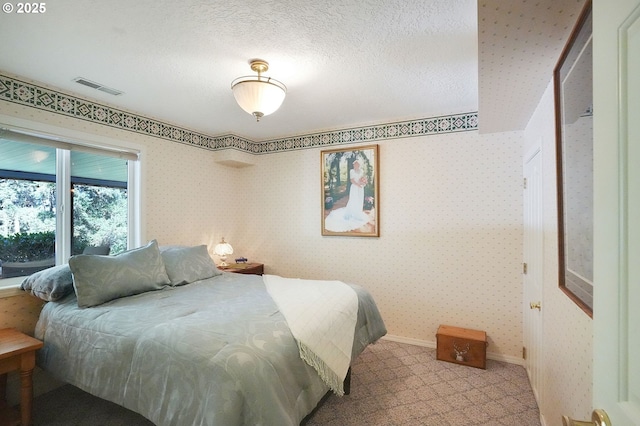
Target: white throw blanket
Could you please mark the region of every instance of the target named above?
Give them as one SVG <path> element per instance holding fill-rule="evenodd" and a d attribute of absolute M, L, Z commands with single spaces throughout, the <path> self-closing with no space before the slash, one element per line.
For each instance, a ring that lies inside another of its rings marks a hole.
<path fill-rule="evenodd" d="M 273 275 L 263 275 L 265 286 L 285 318 L 298 345 L 301 358 L 316 370 L 325 383 L 340 397 L 344 394 L 343 383 L 351 362 L 351 355 L 358 310 L 358 298 L 356 292 L 350 287 L 341 281 L 325 281 L 285 278 Z"/>

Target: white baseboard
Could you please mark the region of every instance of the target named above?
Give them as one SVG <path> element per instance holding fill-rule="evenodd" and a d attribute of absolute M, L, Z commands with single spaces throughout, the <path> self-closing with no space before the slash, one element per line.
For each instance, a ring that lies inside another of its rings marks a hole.
<path fill-rule="evenodd" d="M 399 336 L 389 335 L 387 334 L 380 339 L 387 340 L 396 342 L 401 343 L 411 344 L 417 346 L 432 348 L 436 348 L 436 341 L 428 341 L 410 338 Z"/>
<path fill-rule="evenodd" d="M 403 343 L 419 346 L 431 348 L 436 348 L 436 341 L 428 341 L 391 335 L 384 335 L 381 339 Z M 487 352 L 487 358 L 490 359 L 502 362 L 524 366 L 524 360 L 518 357 L 500 354 L 499 353 Z"/>

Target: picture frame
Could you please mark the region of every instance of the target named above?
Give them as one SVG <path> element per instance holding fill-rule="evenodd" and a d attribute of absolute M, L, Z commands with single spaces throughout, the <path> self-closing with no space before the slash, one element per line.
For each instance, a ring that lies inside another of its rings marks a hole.
<path fill-rule="evenodd" d="M 593 318 L 593 124 L 593 116 L 592 15 L 591 0 L 587 0 L 578 20 L 554 70 L 554 97 L 555 105 L 558 226 L 559 288 L 586 313 Z"/>
<path fill-rule="evenodd" d="M 340 236 L 379 237 L 379 145 L 367 145 L 320 151 L 321 169 L 321 227 L 323 236 Z"/>

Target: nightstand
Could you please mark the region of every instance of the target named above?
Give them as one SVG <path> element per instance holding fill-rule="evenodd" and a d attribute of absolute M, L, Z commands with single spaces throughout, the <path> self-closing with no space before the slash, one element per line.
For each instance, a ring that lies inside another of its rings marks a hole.
<path fill-rule="evenodd" d="M 35 364 L 35 352 L 44 346 L 41 341 L 24 334 L 14 329 L 0 329 L 0 417 L 9 419 L 7 425 L 18 425 L 27 426 L 31 425 L 32 405 L 33 392 L 32 375 Z M 6 391 L 7 373 L 13 371 L 20 371 L 21 391 L 20 416 L 11 408 L 6 404 Z"/>
<path fill-rule="evenodd" d="M 261 263 L 238 263 L 236 264 L 229 264 L 225 267 L 218 266 L 218 269 L 227 272 L 239 273 L 244 274 L 249 274 L 262 275 L 264 272 L 264 265 Z"/>

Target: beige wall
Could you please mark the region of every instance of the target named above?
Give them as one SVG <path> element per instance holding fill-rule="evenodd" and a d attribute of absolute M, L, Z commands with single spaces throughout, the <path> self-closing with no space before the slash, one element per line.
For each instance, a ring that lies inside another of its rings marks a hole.
<path fill-rule="evenodd" d="M 522 344 L 521 307 L 522 219 L 521 157 L 522 134 L 517 132 L 482 136 L 475 132 L 470 132 L 387 140 L 380 143 L 380 238 L 321 236 L 320 148 L 257 156 L 255 165 L 242 170 L 242 183 L 247 192 L 236 199 L 241 222 L 229 237 L 238 253 L 252 260 L 265 262 L 267 273 L 306 278 L 338 279 L 364 286 L 372 292 L 384 317 L 390 335 L 419 341 L 423 344 L 434 343 L 438 324 L 447 324 L 486 330 L 491 341 L 488 351 L 517 362 L 521 359 Z"/>
<path fill-rule="evenodd" d="M 553 93 L 553 87 L 550 83 L 525 131 L 524 155 L 537 146 L 541 147 L 543 167 L 544 240 L 543 269 L 543 359 L 544 389 L 538 390 L 541 414 L 548 426 L 561 425 L 561 415 L 568 415 L 577 419 L 591 418 L 592 402 L 592 320 L 558 288 L 558 234 L 557 219 L 555 143 Z"/>
<path fill-rule="evenodd" d="M 333 278 L 363 285 L 375 295 L 391 335 L 424 344 L 433 344 L 439 323 L 486 330 L 490 341 L 489 351 L 494 357 L 519 362 L 522 347 L 520 266 L 522 259 L 521 132 L 480 136 L 476 131 L 390 140 L 380 142 L 380 238 L 324 237 L 320 236 L 320 151 L 315 149 L 251 156 L 252 166 L 237 169 L 216 163 L 217 153 L 5 102 L 0 102 L 0 118 L 3 123 L 33 127 L 76 137 L 107 138 L 110 143 L 133 145 L 142 149 L 144 227 L 143 240 L 155 238 L 162 244 L 214 244 L 223 235 L 233 244 L 237 255 L 265 263 L 267 273 L 308 278 Z"/>

